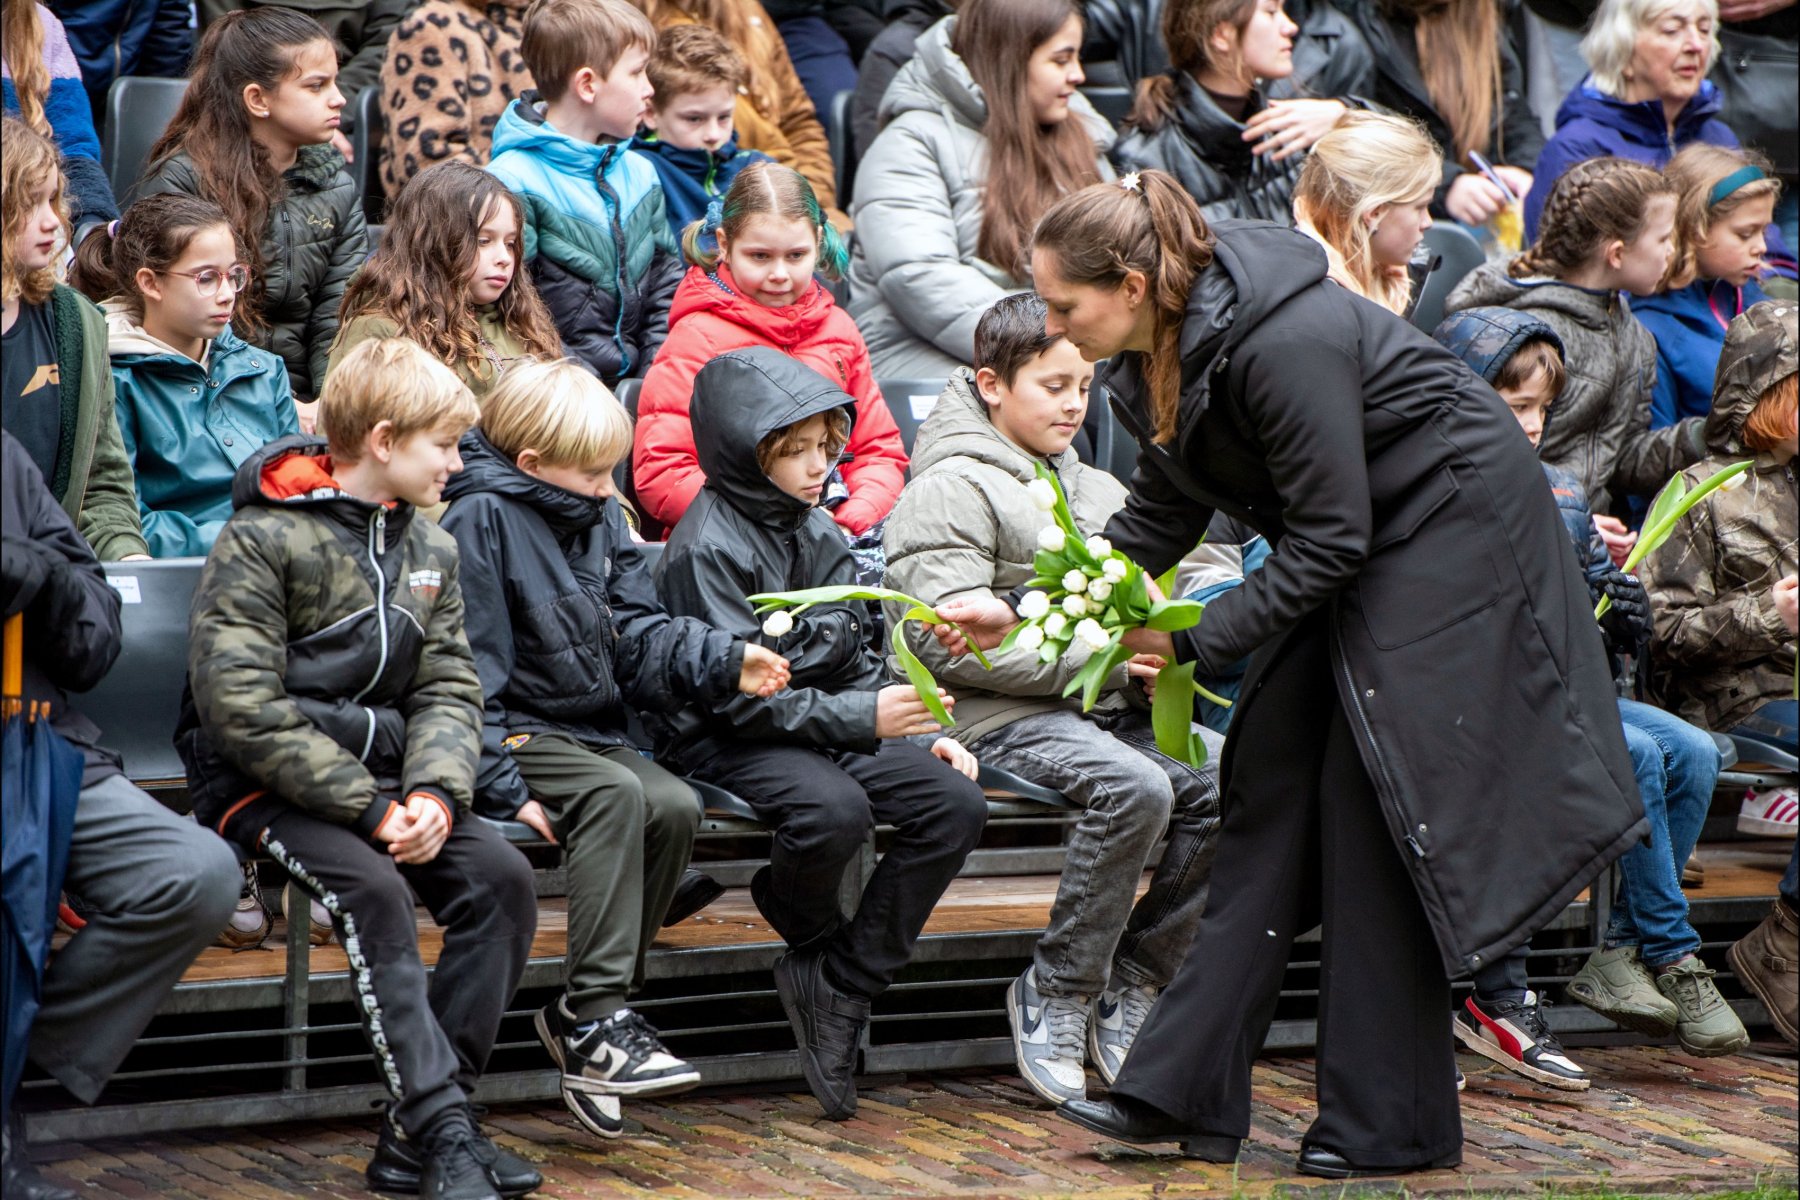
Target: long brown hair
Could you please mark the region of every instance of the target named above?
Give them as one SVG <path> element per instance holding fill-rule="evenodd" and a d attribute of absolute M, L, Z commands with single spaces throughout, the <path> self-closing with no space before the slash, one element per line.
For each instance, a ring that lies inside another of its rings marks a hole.
<path fill-rule="evenodd" d="M 1146 358 L 1144 374 L 1149 388 L 1155 443 L 1167 443 L 1175 435 L 1180 385 L 1180 337 L 1183 317 L 1195 279 L 1213 260 L 1214 238 L 1193 198 L 1172 177 L 1158 170 L 1140 171 L 1135 189 L 1115 183 L 1090 186 L 1054 204 L 1037 225 L 1032 247 L 1052 255 L 1058 276 L 1073 284 L 1118 289 L 1132 270 L 1142 273 L 1148 282 L 1147 297 L 1155 312 L 1154 347 Z"/>
<path fill-rule="evenodd" d="M 1540 277 L 1563 278 L 1585 265 L 1601 247 L 1615 240 L 1632 243 L 1643 229 L 1651 199 L 1676 194 L 1675 186 L 1659 172 L 1644 164 L 1615 157 L 1601 157 L 1576 163 L 1558 178 L 1543 209 L 1537 240 L 1511 263 L 1507 272 L 1514 278 Z"/>
<path fill-rule="evenodd" d="M 1503 83 L 1501 64 L 1501 13 L 1497 0 L 1392 0 L 1396 8 L 1416 16 L 1415 40 L 1424 83 L 1435 108 L 1450 128 L 1455 160 L 1468 166 L 1470 151 L 1490 154 L 1495 115 L 1501 111 Z M 1503 157 L 1504 146 L 1492 152 Z"/>
<path fill-rule="evenodd" d="M 271 91 L 294 72 L 299 50 L 320 41 L 333 45 L 329 34 L 312 18 L 285 8 L 269 7 L 232 11 L 209 25 L 194 58 L 187 89 L 173 119 L 149 153 L 150 172 L 175 152 L 186 151 L 206 193 L 223 208 L 244 247 L 252 278 L 248 291 L 240 300 L 235 321 L 240 333 L 252 338 L 262 331 L 265 288 L 261 243 L 271 215 L 285 195 L 285 185 L 264 147 L 253 137 L 243 90 L 252 83 Z"/>
<path fill-rule="evenodd" d="M 19 116 L 28 127 L 48 137 L 52 132 L 45 114 L 44 102 L 49 93 L 51 78 L 44 59 L 45 32 L 35 4 L 29 0 L 6 0 L 3 17 L 0 21 L 0 40 L 3 44 L 5 61 L 11 72 L 19 109 Z"/>
<path fill-rule="evenodd" d="M 0 290 L 7 299 L 17 296 L 26 303 L 39 304 L 48 298 L 57 282 L 53 266 L 26 273 L 19 269 L 16 249 L 26 220 L 33 206 L 31 195 L 48 180 L 55 180 L 52 202 L 61 219 L 66 238 L 69 229 L 64 180 L 60 170 L 58 152 L 52 140 L 18 120 L 9 116 L 0 121 L 0 240 Z"/>
<path fill-rule="evenodd" d="M 86 238 L 77 250 L 69 283 L 97 303 L 115 298 L 123 302 L 128 313 L 141 323 L 146 303 L 135 278 L 140 269 L 163 273 L 179 261 L 197 235 L 220 226 L 231 232 L 239 259 L 243 254 L 243 238 L 231 229 L 226 213 L 211 201 L 181 193 L 162 193 L 136 201 L 114 226 Z"/>
<path fill-rule="evenodd" d="M 1073 114 L 1056 126 L 1039 125 L 1028 100 L 1026 74 L 1030 55 L 1080 12 L 1073 0 L 969 0 L 954 19 L 951 46 L 984 94 L 988 116 L 983 130 L 987 151 L 982 223 L 977 242 L 978 255 L 1023 280 L 1028 274 L 1028 242 L 1037 219 L 1059 199 L 1099 179 L 1098 152 L 1083 122 Z"/>
<path fill-rule="evenodd" d="M 350 280 L 340 304 L 339 340 L 355 317 L 371 314 L 386 317 L 398 325 L 398 336 L 414 341 L 452 367 L 478 370 L 487 360 L 469 290 L 468 272 L 477 255 L 480 227 L 503 205 L 510 207 L 522 236 L 525 215 L 520 201 L 494 175 L 468 164 L 448 160 L 419 171 L 388 204 L 386 229 L 380 247 Z M 551 316 L 524 269 L 522 251 L 515 258 L 515 275 L 495 305 L 503 323 L 534 358 L 557 358 L 562 351 Z"/>
<path fill-rule="evenodd" d="M 1241 34 L 1255 14 L 1257 0 L 1166 0 L 1161 16 L 1161 37 L 1173 70 L 1197 78 L 1209 66 L 1244 77 L 1243 64 L 1215 63 L 1207 40 L 1221 24 L 1230 25 Z M 1166 72 L 1142 79 L 1127 124 L 1147 131 L 1156 131 L 1172 117 L 1179 104 L 1177 80 Z"/>

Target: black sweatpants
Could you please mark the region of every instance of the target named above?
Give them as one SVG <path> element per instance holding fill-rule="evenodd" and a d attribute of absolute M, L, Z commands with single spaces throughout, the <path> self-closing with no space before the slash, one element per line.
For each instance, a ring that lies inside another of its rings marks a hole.
<path fill-rule="evenodd" d="M 881 741 L 875 754 L 817 750 L 799 746 L 735 743 L 698 767 L 694 774 L 740 795 L 774 831 L 769 889 L 776 910 L 764 914 L 791 945 L 805 945 L 827 935 L 842 917 L 837 894 L 845 871 L 877 822 L 894 826 L 894 837 L 863 893 L 857 912 L 825 945 L 827 970 L 840 986 L 867 999 L 879 995 L 911 958 L 915 942 L 933 908 L 981 836 L 988 810 L 980 787 L 917 744 L 895 739 Z"/>
<path fill-rule="evenodd" d="M 1243 1138 L 1249 1130 L 1252 1067 L 1271 1022 L 1294 937 L 1323 922 L 1316 1074 L 1319 1113 L 1304 1141 L 1338 1152 L 1358 1167 L 1402 1169 L 1436 1162 L 1459 1151 L 1462 1139 L 1449 1011 L 1450 990 L 1426 916 L 1390 832 L 1338 698 L 1330 667 L 1328 617 L 1316 613 L 1251 669 L 1241 701 L 1247 707 L 1228 737 L 1222 826 L 1208 904 L 1184 966 L 1152 1011 L 1113 1089 L 1183 1119 L 1195 1132 Z"/>
<path fill-rule="evenodd" d="M 328 910 L 349 961 L 356 1006 L 384 1081 L 395 1100 L 395 1119 L 409 1138 L 418 1138 L 443 1111 L 467 1100 L 491 1053 L 505 1007 L 521 978 L 535 930 L 537 904 L 529 864 L 521 854 L 474 814 L 462 814 L 432 862 L 398 865 L 387 852 L 345 827 L 291 810 L 270 821 L 260 846 Z M 443 949 L 429 983 L 420 957 L 414 913 L 414 891 L 444 931 Z"/>

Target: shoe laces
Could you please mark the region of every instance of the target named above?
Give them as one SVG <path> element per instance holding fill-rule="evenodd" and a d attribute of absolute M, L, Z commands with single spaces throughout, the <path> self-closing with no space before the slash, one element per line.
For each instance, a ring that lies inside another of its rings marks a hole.
<path fill-rule="evenodd" d="M 1663 972 L 1660 977 L 1672 980 L 1672 988 L 1677 994 L 1677 1003 L 1685 1010 L 1690 1011 L 1697 1017 L 1704 1017 L 1716 1008 L 1724 1006 L 1725 1002 L 1712 981 L 1717 972 L 1696 962 L 1691 967 Z"/>
<path fill-rule="evenodd" d="M 1543 1010 L 1551 1006 L 1550 1000 L 1534 996 L 1528 1002 L 1517 1006 L 1513 1016 L 1533 1039 L 1541 1050 L 1556 1055 L 1567 1057 L 1558 1038 L 1549 1028 L 1547 1016 Z"/>
<path fill-rule="evenodd" d="M 1043 1018 L 1048 1025 L 1048 1042 L 1056 1057 L 1080 1060 L 1085 1054 L 1088 1008 L 1087 997 L 1059 997 L 1045 996 L 1043 1000 Z"/>
<path fill-rule="evenodd" d="M 461 1182 L 470 1179 L 489 1180 L 488 1170 L 495 1162 L 497 1154 L 492 1144 L 471 1130 L 457 1129 L 442 1134 L 433 1146 L 434 1156 L 440 1158 L 452 1182 Z"/>
<path fill-rule="evenodd" d="M 647 1058 L 657 1053 L 668 1053 L 658 1033 L 642 1015 L 631 1009 L 623 1009 L 610 1020 L 609 1038 L 617 1045 L 638 1057 Z"/>
<path fill-rule="evenodd" d="M 252 862 L 245 862 L 242 870 L 244 883 L 240 896 L 240 903 L 245 899 L 253 900 L 258 908 L 263 907 L 263 899 L 256 864 Z"/>
<path fill-rule="evenodd" d="M 1150 986 L 1130 985 L 1121 990 L 1120 999 L 1122 1014 L 1122 1030 L 1128 1043 L 1134 1042 L 1142 1026 L 1149 1016 L 1159 990 Z"/>

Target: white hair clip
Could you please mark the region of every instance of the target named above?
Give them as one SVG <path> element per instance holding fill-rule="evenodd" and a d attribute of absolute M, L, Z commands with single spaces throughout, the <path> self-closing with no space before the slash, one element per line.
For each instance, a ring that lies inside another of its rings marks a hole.
<path fill-rule="evenodd" d="M 1139 171 L 1130 171 L 1119 180 L 1119 186 L 1128 191 L 1135 192 L 1142 192 L 1141 179 Z"/>

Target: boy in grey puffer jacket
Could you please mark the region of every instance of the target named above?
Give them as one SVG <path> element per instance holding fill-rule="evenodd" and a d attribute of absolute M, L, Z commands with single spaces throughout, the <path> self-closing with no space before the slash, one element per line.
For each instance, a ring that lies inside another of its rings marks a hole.
<path fill-rule="evenodd" d="M 1147 713 L 1127 696 L 1128 673 L 1150 673 L 1149 664 L 1134 663 L 1109 681 L 1105 697 L 1090 715 L 1062 692 L 1082 663 L 1064 659 L 1046 665 L 1027 653 L 995 656 L 989 671 L 971 658 L 950 659 L 934 637 L 908 626 L 912 647 L 957 699 L 955 736 L 987 762 L 1060 791 L 1084 810 L 1072 833 L 1059 891 L 1032 965 L 1010 988 L 1008 1006 L 1019 1069 L 1033 1089 L 1055 1104 L 1085 1096 L 1085 1054 L 1111 1084 L 1156 996 L 1183 961 L 1204 905 L 1219 816 L 1216 766 L 1192 769 L 1157 752 Z M 1031 579 L 1038 532 L 1047 519 L 1026 491 L 1040 461 L 1057 474 L 1079 529 L 1096 533 L 1125 501 L 1125 488 L 1107 473 L 1081 464 L 1068 444 L 1083 420 L 1093 369 L 1068 342 L 1044 335 L 1045 303 L 1033 294 L 1001 299 L 981 319 L 974 336 L 976 371 L 957 370 L 921 429 L 913 459 L 915 475 L 889 518 L 885 534 L 889 585 L 934 605 L 952 597 L 1004 594 Z M 1171 838 L 1146 895 L 1133 907 L 1136 884 L 1166 828 Z M 1223 741 L 1207 730 L 1208 747 L 1216 752 Z"/>

